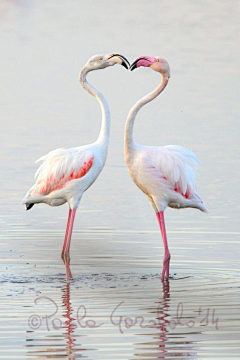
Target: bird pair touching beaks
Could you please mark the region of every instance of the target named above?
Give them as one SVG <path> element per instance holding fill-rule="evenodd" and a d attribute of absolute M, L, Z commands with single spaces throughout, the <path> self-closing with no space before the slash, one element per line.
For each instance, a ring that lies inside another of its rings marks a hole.
<path fill-rule="evenodd" d="M 158 57 L 144 56 L 139 57 L 130 64 L 127 58 L 121 54 L 115 53 L 111 54 L 108 54 L 104 56 L 93 56 L 87 63 L 91 70 L 95 70 L 106 67 L 114 65 L 118 63 L 131 71 L 141 66 L 146 67 L 151 67 L 153 70 L 161 72 L 167 72 L 169 78 L 170 76 L 170 69 L 167 61 L 163 59 Z"/>
<path fill-rule="evenodd" d="M 191 207 L 207 212 L 206 207 L 197 193 L 195 184 L 196 166 L 200 162 L 194 153 L 181 146 L 171 145 L 157 147 L 140 145 L 135 142 L 133 136 L 133 125 L 138 112 L 143 106 L 157 97 L 167 85 L 170 75 L 170 69 L 167 61 L 159 57 L 141 56 L 134 61 L 131 65 L 123 55 L 116 53 L 93 56 L 82 69 L 79 76 L 79 80 L 83 88 L 96 98 L 100 104 L 102 113 L 102 123 L 100 133 L 96 141 L 92 144 L 70 148 L 60 148 L 50 152 L 38 160 L 42 162 L 35 175 L 35 183 L 27 193 L 23 201 L 29 211 L 35 204 L 44 203 L 53 206 L 58 206 L 68 202 L 69 212 L 64 241 L 61 255 L 66 268 L 66 277 L 67 281 L 72 278 L 69 253 L 73 226 L 75 215 L 83 194 L 95 181 L 105 165 L 108 149 L 111 117 L 108 102 L 104 95 L 87 81 L 88 72 L 101 69 L 118 64 L 122 65 L 126 68 L 132 70 L 141 66 L 148 67 L 162 74 L 161 81 L 157 88 L 139 100 L 130 110 L 126 120 L 124 139 L 124 149 L 125 159 L 130 175 L 137 186 L 147 195 L 148 199 L 156 214 L 160 228 L 164 247 L 164 253 L 161 280 L 169 278 L 170 257 L 164 219 L 164 210 L 168 207 L 177 209 Z"/>
<path fill-rule="evenodd" d="M 141 56 L 139 57 L 130 64 L 130 63 L 126 57 L 120 54 L 114 53 L 116 54 L 112 54 L 108 57 L 106 58 L 109 60 L 114 58 L 117 57 L 122 60 L 121 65 L 125 67 L 127 69 L 131 70 L 131 71 L 141 66 L 150 66 L 156 62 L 159 62 L 159 58 L 157 58 L 146 56 Z M 104 58 L 103 56 L 102 58 Z"/>

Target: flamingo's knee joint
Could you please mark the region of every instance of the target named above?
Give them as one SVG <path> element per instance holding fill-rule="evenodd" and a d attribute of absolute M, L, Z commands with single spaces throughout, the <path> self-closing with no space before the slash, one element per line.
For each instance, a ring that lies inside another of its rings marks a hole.
<path fill-rule="evenodd" d="M 171 256 L 171 255 L 169 252 L 164 255 L 163 263 L 165 264 L 166 262 L 170 262 Z"/>
<path fill-rule="evenodd" d="M 70 257 L 69 252 L 62 252 L 61 255 L 62 261 L 63 259 L 64 264 L 69 264 L 70 262 Z"/>

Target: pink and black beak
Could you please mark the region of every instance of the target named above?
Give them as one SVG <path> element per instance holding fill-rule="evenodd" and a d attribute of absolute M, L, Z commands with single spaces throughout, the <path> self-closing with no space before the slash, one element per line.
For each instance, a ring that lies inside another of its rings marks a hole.
<path fill-rule="evenodd" d="M 108 60 L 112 58 L 117 56 L 117 57 L 121 59 L 122 61 L 121 65 L 127 69 L 129 68 L 130 64 L 129 62 L 123 55 L 119 54 L 112 54 L 108 59 Z"/>
<path fill-rule="evenodd" d="M 138 67 L 138 65 L 139 67 L 138 62 L 142 60 L 149 62 L 149 65 L 151 65 L 151 61 L 145 57 L 140 57 L 138 58 L 130 65 L 129 70 L 132 71 Z"/>

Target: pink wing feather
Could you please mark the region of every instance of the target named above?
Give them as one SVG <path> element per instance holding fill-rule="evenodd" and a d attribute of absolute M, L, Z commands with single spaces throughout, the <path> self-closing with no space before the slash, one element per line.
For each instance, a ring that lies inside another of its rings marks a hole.
<path fill-rule="evenodd" d="M 79 151 L 75 148 L 66 149 L 62 148 L 61 149 L 57 149 L 38 159 L 36 162 L 43 161 L 43 162 L 37 171 L 35 175 L 36 183 L 34 187 L 34 191 L 42 195 L 47 195 L 53 191 L 60 189 L 66 185 L 66 183 L 72 180 L 81 178 L 89 171 L 92 166 L 93 162 L 93 156 L 90 151 Z"/>
<path fill-rule="evenodd" d="M 196 155 L 187 149 L 183 147 L 175 145 L 170 145 L 159 148 L 161 149 L 159 155 L 154 160 L 154 164 L 156 168 L 160 170 L 162 175 L 164 179 L 168 181 L 175 191 L 187 198 L 191 198 L 195 196 L 196 185 L 195 181 L 195 177 L 197 173 L 196 167 L 200 162 Z"/>

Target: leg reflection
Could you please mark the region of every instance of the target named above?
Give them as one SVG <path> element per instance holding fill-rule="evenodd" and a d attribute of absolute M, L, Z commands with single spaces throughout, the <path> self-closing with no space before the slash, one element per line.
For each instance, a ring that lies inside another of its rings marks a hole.
<path fill-rule="evenodd" d="M 182 358 L 180 359 L 184 360 L 190 358 L 188 357 L 196 356 L 194 344 L 192 341 L 187 340 L 187 333 L 183 332 L 181 327 L 175 328 L 174 329 L 171 325 L 172 316 L 176 320 L 175 312 L 172 307 L 173 307 L 170 300 L 170 284 L 168 280 L 165 280 L 162 284 L 162 291 L 163 295 L 161 300 L 158 303 L 157 312 L 158 330 L 159 328 L 158 342 L 157 340 L 158 346 L 157 359 L 169 359 L 169 356 Z"/>
<path fill-rule="evenodd" d="M 170 322 L 169 318 L 170 298 L 170 287 L 169 280 L 165 279 L 162 284 L 162 288 L 163 294 L 162 300 L 159 301 L 157 311 L 158 316 L 157 319 L 159 323 L 159 328 L 160 332 L 159 337 L 160 340 L 159 347 L 161 350 L 161 354 L 165 356 L 158 357 L 164 359 L 167 352 L 166 345 L 168 339 L 167 335 L 169 331 L 169 326 Z"/>
<path fill-rule="evenodd" d="M 65 336 L 67 346 L 66 347 L 67 352 L 67 356 L 73 360 L 75 359 L 74 354 L 76 350 L 75 347 L 76 338 L 74 336 L 74 332 L 77 326 L 74 322 L 76 319 L 72 317 L 73 310 L 71 306 L 70 297 L 70 283 L 66 283 L 62 289 L 63 292 L 62 297 L 62 301 L 64 308 L 64 312 L 63 317 L 66 319 L 63 326 L 66 330 L 67 331 L 62 334 Z"/>

